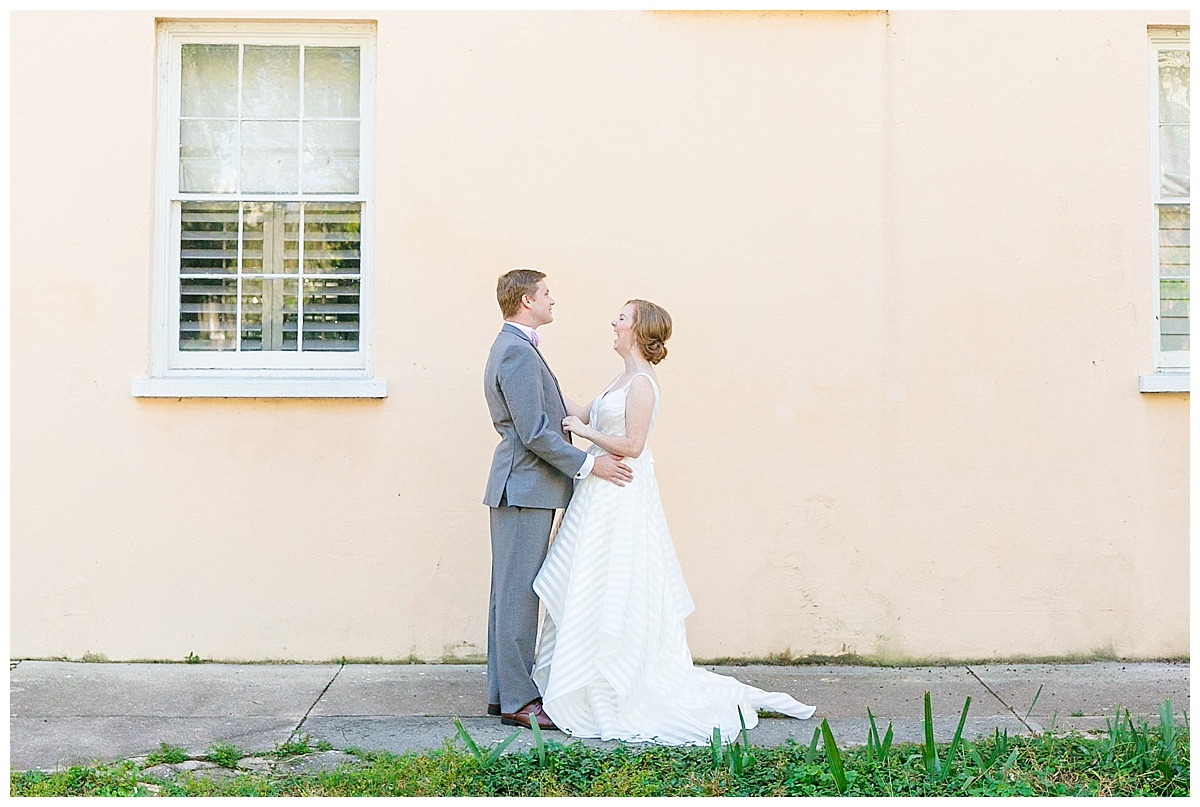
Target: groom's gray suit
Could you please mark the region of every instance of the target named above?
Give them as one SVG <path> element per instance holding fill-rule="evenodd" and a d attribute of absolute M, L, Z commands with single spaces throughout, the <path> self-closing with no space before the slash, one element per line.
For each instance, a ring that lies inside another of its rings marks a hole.
<path fill-rule="evenodd" d="M 531 678 L 537 628 L 538 601 L 531 585 L 546 555 L 555 509 L 567 507 L 573 491 L 573 479 L 584 463 L 586 452 L 572 446 L 561 424 L 567 413 L 558 383 L 535 345 L 517 328 L 506 322 L 491 348 L 484 374 L 485 397 L 495 428 L 502 438 L 493 455 L 484 501 L 491 511 L 492 576 L 489 609 L 487 673 L 489 703 L 500 703 L 502 713 L 511 714 L 540 696 Z"/>

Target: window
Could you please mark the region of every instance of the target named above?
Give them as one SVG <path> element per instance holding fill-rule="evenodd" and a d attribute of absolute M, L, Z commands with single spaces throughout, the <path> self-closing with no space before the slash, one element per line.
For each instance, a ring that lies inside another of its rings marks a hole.
<path fill-rule="evenodd" d="M 1163 391 L 1181 391 L 1179 384 L 1163 383 L 1161 375 L 1183 376 L 1190 368 L 1190 58 L 1188 32 L 1186 28 L 1151 30 L 1152 114 L 1152 147 L 1155 248 L 1155 355 L 1160 387 L 1168 387 Z M 1143 389 L 1149 392 L 1147 379 L 1143 378 Z"/>
<path fill-rule="evenodd" d="M 369 378 L 372 205 L 371 159 L 374 59 L 374 27 L 356 24 L 221 24 L 165 23 L 160 32 L 159 212 L 155 343 L 152 350 L 153 378 L 135 382 L 135 394 L 248 395 L 381 395 L 383 382 Z"/>

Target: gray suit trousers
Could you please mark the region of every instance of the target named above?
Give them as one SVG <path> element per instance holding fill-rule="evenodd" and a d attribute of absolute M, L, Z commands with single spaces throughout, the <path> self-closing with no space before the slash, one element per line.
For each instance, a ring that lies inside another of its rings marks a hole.
<path fill-rule="evenodd" d="M 540 695 L 530 676 L 534 659 L 539 603 L 531 585 L 545 558 L 554 517 L 554 509 L 511 507 L 502 501 L 501 506 L 490 508 L 492 559 L 491 589 L 489 605 L 487 666 L 488 703 L 500 703 L 503 714 L 513 713 Z"/>

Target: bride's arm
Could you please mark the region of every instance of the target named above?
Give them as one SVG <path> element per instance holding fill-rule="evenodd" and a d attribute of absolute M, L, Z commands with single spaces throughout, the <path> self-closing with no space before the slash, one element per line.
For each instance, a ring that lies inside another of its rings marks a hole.
<path fill-rule="evenodd" d="M 611 454 L 618 456 L 635 458 L 639 457 L 645 446 L 655 403 L 654 391 L 648 378 L 641 376 L 633 378 L 626 400 L 626 436 L 604 434 L 575 417 L 569 417 L 563 421 L 565 429 L 589 440 Z"/>
<path fill-rule="evenodd" d="M 563 399 L 569 415 L 577 418 L 586 425 L 589 421 L 592 402 L 590 402 L 584 406 L 578 404 L 564 394 Z"/>

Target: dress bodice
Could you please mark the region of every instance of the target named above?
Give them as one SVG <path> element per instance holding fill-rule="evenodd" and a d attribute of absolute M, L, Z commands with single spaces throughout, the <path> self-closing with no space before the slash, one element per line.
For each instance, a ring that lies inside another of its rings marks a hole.
<path fill-rule="evenodd" d="M 643 375 L 650 380 L 655 394 L 655 401 L 649 429 L 652 430 L 657 417 L 660 401 L 660 391 L 654 379 L 647 373 L 638 373 L 618 389 L 611 386 L 593 402 L 588 421 L 592 427 L 605 434 L 619 436 L 626 436 L 626 401 L 633 379 Z M 604 453 L 602 449 L 594 446 L 594 453 Z"/>

